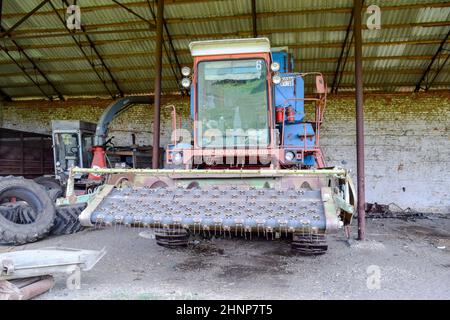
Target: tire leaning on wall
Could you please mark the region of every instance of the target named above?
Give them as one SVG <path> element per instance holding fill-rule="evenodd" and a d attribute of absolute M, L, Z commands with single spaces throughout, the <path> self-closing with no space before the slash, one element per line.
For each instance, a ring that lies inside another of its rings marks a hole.
<path fill-rule="evenodd" d="M 0 204 L 13 197 L 26 202 L 31 206 L 36 214 L 32 222 L 26 223 L 21 223 L 16 220 L 15 216 L 10 217 L 0 214 L 0 242 L 18 245 L 36 241 L 43 238 L 48 235 L 54 223 L 56 215 L 55 205 L 43 187 L 32 180 L 28 180 L 21 177 L 14 177 L 0 177 Z"/>

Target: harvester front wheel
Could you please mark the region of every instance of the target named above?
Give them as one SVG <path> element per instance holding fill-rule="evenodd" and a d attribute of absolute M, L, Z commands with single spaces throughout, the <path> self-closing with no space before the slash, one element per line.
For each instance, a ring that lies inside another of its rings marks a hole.
<path fill-rule="evenodd" d="M 326 242 L 326 238 L 324 234 L 294 234 L 291 246 L 294 251 L 302 255 L 320 255 L 326 253 L 328 246 Z"/>
<path fill-rule="evenodd" d="M 168 248 L 179 248 L 188 246 L 189 237 L 189 233 L 184 229 L 160 229 L 155 232 L 156 243 L 161 246 Z"/>

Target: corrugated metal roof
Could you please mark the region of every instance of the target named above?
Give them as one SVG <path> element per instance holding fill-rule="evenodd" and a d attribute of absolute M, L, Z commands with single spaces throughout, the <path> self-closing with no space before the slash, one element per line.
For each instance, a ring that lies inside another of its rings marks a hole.
<path fill-rule="evenodd" d="M 131 13 L 110 0 L 78 0 L 82 13 L 82 23 L 95 50 L 91 47 L 85 33 L 74 33 L 75 41 L 69 34 L 51 6 L 46 4 L 10 34 L 12 38 L 22 49 L 22 53 L 9 37 L 0 40 L 0 88 L 3 93 L 14 98 L 44 96 L 36 84 L 49 96 L 57 95 L 37 69 L 42 72 L 58 91 L 67 96 L 95 95 L 102 96 L 122 91 L 126 94 L 152 92 L 155 60 L 155 32 L 150 26 L 153 20 L 149 5 L 154 6 L 153 1 L 133 0 L 118 0 L 138 15 Z M 382 12 L 382 30 L 363 30 L 364 80 L 366 90 L 391 92 L 413 90 L 419 81 L 450 30 L 450 5 L 448 1 L 430 0 L 371 0 L 370 4 L 380 5 Z M 330 85 L 336 76 L 336 70 L 350 20 L 353 0 L 256 0 L 258 36 L 268 36 L 273 46 L 289 46 L 296 60 L 296 70 L 301 71 L 319 71 L 324 73 Z M 165 16 L 168 28 L 180 65 L 192 64 L 188 48 L 189 42 L 194 40 L 231 38 L 252 36 L 251 1 L 229 0 L 179 0 L 165 2 Z M 2 27 L 7 30 L 39 4 L 42 0 L 12 1 L 3 1 Z M 178 81 L 181 77 L 167 39 L 165 45 L 170 52 L 170 59 L 165 53 L 163 60 L 163 91 L 167 93 L 179 90 Z M 354 77 L 353 50 L 344 50 L 344 62 L 348 52 L 348 57 L 340 77 L 339 91 L 353 90 Z M 450 66 L 444 66 L 429 89 L 450 89 Z M 450 52 L 444 51 L 431 70 L 431 79 Z M 64 9 L 59 1 L 53 1 L 60 15 L 64 18 Z M 96 50 L 107 68 L 102 66 Z M 450 49 L 449 39 L 444 47 Z M 75 43 L 82 44 L 82 51 Z"/>

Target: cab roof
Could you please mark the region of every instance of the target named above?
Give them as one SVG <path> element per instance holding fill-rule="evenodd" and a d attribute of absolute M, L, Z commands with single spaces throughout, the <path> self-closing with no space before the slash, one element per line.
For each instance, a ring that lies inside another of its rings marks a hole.
<path fill-rule="evenodd" d="M 192 57 L 199 56 L 219 55 L 226 54 L 234 54 L 257 53 L 266 53 L 270 52 L 270 42 L 268 38 L 245 38 L 243 39 L 226 39 L 222 40 L 200 41 L 191 42 L 189 45 Z"/>

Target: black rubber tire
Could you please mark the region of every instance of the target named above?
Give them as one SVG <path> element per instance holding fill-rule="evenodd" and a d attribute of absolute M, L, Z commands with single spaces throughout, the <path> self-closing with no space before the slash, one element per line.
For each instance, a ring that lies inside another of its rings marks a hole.
<path fill-rule="evenodd" d="M 45 190 L 38 184 L 32 180 L 28 180 L 21 177 L 2 177 L 0 180 L 0 203 L 4 198 L 16 197 L 21 200 L 26 201 L 33 209 L 36 214 L 34 221 L 26 224 L 15 223 L 3 215 L 0 215 L 0 241 L 5 243 L 14 244 L 23 244 L 36 241 L 43 238 L 48 234 L 52 227 L 56 216 L 54 203 L 50 198 Z"/>
<path fill-rule="evenodd" d="M 47 190 L 47 192 L 49 196 L 53 202 L 56 202 L 57 199 L 64 196 L 62 190 L 54 189 L 49 189 L 51 190 Z"/>
<path fill-rule="evenodd" d="M 56 206 L 56 216 L 54 225 L 50 232 L 51 235 L 63 235 L 72 234 L 83 230 L 84 228 L 80 223 L 78 218 L 81 213 L 86 207 L 87 203 L 81 203 L 77 204 Z"/>
<path fill-rule="evenodd" d="M 58 181 L 54 177 L 42 176 L 34 179 L 35 182 L 43 186 L 47 191 L 52 190 L 59 190 L 62 194 L 63 192 L 63 188 Z"/>
<path fill-rule="evenodd" d="M 155 231 L 155 235 L 156 243 L 160 246 L 167 248 L 178 248 L 187 247 L 189 240 L 189 233 L 184 229 L 159 229 Z"/>
<path fill-rule="evenodd" d="M 293 240 L 291 243 L 291 247 L 293 251 L 302 255 L 309 256 L 322 255 L 326 253 L 328 249 L 328 246 L 326 242 L 326 236 L 323 234 L 293 234 Z"/>

